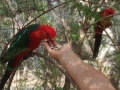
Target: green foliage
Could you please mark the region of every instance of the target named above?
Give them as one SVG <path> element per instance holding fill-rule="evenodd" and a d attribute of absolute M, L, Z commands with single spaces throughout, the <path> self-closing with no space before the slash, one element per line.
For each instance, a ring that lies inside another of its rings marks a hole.
<path fill-rule="evenodd" d="M 114 59 L 115 60 L 117 69 L 120 69 L 120 51 L 116 51 L 112 53 L 112 56 L 114 56 L 113 60 Z"/>
<path fill-rule="evenodd" d="M 102 4 L 97 0 L 89 0 L 86 2 L 83 0 L 81 2 L 78 0 L 50 0 L 10 0 L 11 6 L 10 6 L 5 2 L 9 0 L 6 0 L 0 0 L 0 53 L 2 53 L 5 47 L 9 42 L 12 38 L 12 36 L 28 23 L 32 20 L 34 20 L 29 24 L 37 23 L 44 24 L 48 24 L 54 27 L 57 31 L 57 43 L 62 44 L 66 43 L 66 38 L 67 36 L 68 41 L 75 42 L 75 53 L 76 53 L 81 57 L 88 59 L 92 56 L 92 51 L 93 50 L 88 47 L 93 47 L 94 42 L 93 38 L 90 39 L 90 40 L 92 44 L 89 44 L 89 37 L 94 37 L 93 36 L 94 30 L 94 25 L 99 18 L 98 12 L 97 10 L 101 8 L 101 6 L 108 4 L 103 0 Z M 38 58 L 34 57 L 33 60 L 28 60 L 24 62 L 23 63 L 21 67 L 19 68 L 21 77 L 26 77 L 19 80 L 18 81 L 18 90 L 21 90 L 27 87 L 26 83 L 29 82 L 25 79 L 28 78 L 26 74 L 26 76 L 22 76 L 23 71 L 23 67 L 26 66 L 28 67 L 28 72 L 32 72 L 32 74 L 36 77 L 37 77 L 38 82 L 34 83 L 32 89 L 35 90 L 40 90 L 40 88 L 52 86 L 49 88 L 57 90 L 62 90 L 63 86 L 59 84 L 62 83 L 56 79 L 61 78 L 63 78 L 61 72 L 53 65 L 49 62 L 41 58 Z M 116 67 L 118 67 L 113 70 L 114 71 L 118 73 L 116 77 L 118 78 L 120 65 L 119 55 L 120 53 L 115 53 L 111 56 L 115 58 L 116 66 Z M 115 2 L 117 1 L 115 0 L 110 2 L 107 6 L 114 8 L 117 13 L 119 13 L 120 11 L 119 2 Z M 113 26 L 118 27 L 113 29 L 115 29 L 117 33 L 115 34 L 117 38 L 119 35 L 119 22 L 118 18 L 116 21 L 113 17 Z M 55 8 L 51 11 L 46 12 L 46 11 L 51 9 L 51 7 L 58 5 L 59 1 L 60 1 L 60 3 L 68 2 L 57 8 Z M 37 51 L 41 52 L 46 56 L 47 56 L 46 51 L 45 53 L 43 47 L 40 46 L 37 50 Z M 106 37 L 103 37 L 104 40 L 103 43 L 104 48 L 108 48 L 106 46 L 107 41 Z M 0 75 L 2 75 L 5 68 L 1 68 L 2 66 L 0 63 Z M 82 36 L 81 31 L 86 33 L 84 39 L 80 38 Z M 75 88 L 71 83 L 71 90 L 75 90 Z M 11 11 L 9 7 L 14 8 L 14 9 L 11 13 Z M 40 17 L 36 18 L 38 15 L 42 15 Z M 88 28 L 91 24 L 91 27 L 86 29 L 87 26 Z M 11 53 L 10 51 L 10 56 L 12 57 Z M 84 43 L 78 43 L 80 42 L 78 41 L 82 42 Z M 53 2 L 48 2 L 48 1 L 52 1 Z M 56 64 L 60 65 L 57 63 L 56 63 Z M 87 50 L 86 48 L 87 45 Z M 102 46 L 101 49 L 102 51 Z"/>
<path fill-rule="evenodd" d="M 119 4 L 120 4 L 119 2 L 115 1 L 111 4 L 111 7 L 114 7 L 115 10 L 119 12 L 120 10 Z"/>
<path fill-rule="evenodd" d="M 77 42 L 79 39 L 79 28 L 80 30 L 79 26 L 75 21 L 71 20 L 70 24 L 69 22 L 70 31 L 70 35 L 71 41 Z"/>
<path fill-rule="evenodd" d="M 64 90 L 60 87 L 56 87 L 58 88 L 55 90 Z"/>
<path fill-rule="evenodd" d="M 97 15 L 97 11 L 96 13 L 97 9 L 97 7 L 91 7 L 87 5 L 81 4 L 83 3 L 78 3 L 77 1 L 73 0 L 73 6 L 71 7 L 72 9 L 72 13 L 74 9 L 78 9 L 77 10 L 79 14 L 79 16 L 84 17 L 85 15 L 85 18 L 93 18 L 91 17 L 95 18 Z"/>
<path fill-rule="evenodd" d="M 5 1 L 1 0 L 0 1 L 0 16 L 6 16 L 6 17 L 10 16 L 10 13 L 8 7 L 6 5 Z"/>
<path fill-rule="evenodd" d="M 32 1 L 25 0 L 27 1 L 20 0 L 16 0 L 17 6 L 18 7 L 17 12 L 20 13 L 28 11 L 42 11 L 46 10 L 47 6 L 47 4 L 42 1 L 38 0 L 40 1 L 36 0 L 30 0 Z"/>

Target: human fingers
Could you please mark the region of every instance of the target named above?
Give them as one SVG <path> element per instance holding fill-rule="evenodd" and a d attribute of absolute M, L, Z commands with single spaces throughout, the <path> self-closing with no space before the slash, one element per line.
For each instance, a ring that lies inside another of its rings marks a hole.
<path fill-rule="evenodd" d="M 50 46 L 48 42 L 44 42 L 44 45 L 47 50 L 49 53 L 53 51 Z"/>
<path fill-rule="evenodd" d="M 59 56 L 58 50 L 51 49 L 50 45 L 46 42 L 44 42 L 44 45 L 48 52 L 51 56 L 52 57 L 57 60 L 58 60 L 58 56 Z"/>

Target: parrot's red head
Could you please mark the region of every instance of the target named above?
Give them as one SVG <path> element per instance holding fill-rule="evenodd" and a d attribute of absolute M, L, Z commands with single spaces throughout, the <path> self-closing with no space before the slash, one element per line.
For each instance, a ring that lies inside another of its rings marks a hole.
<path fill-rule="evenodd" d="M 99 15 L 102 17 L 112 15 L 113 17 L 114 13 L 114 10 L 111 8 L 105 8 L 101 14 Z"/>
<path fill-rule="evenodd" d="M 113 15 L 114 14 L 114 10 L 111 8 L 107 8 L 105 11 L 107 15 Z"/>
<path fill-rule="evenodd" d="M 39 29 L 42 31 L 42 35 L 43 39 L 46 39 L 47 41 L 55 46 L 57 45 L 56 42 L 56 33 L 55 29 L 50 26 L 46 25 L 40 25 Z"/>

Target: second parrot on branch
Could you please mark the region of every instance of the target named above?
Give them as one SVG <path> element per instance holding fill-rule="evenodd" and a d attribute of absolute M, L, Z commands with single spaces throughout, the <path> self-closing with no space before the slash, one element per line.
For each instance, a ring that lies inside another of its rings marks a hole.
<path fill-rule="evenodd" d="M 94 30 L 95 30 L 95 41 L 94 45 L 93 58 L 96 58 L 98 54 L 100 45 L 101 43 L 102 36 L 102 32 L 111 25 L 111 19 L 110 21 L 111 18 L 114 14 L 114 10 L 111 8 L 106 8 L 100 12 L 99 15 L 100 19 L 99 17 L 100 20 L 96 23 Z"/>

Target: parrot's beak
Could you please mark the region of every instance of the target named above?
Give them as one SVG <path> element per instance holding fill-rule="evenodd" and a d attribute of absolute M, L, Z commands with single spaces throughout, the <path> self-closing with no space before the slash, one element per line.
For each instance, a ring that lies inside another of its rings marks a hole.
<path fill-rule="evenodd" d="M 55 36 L 54 38 L 50 38 L 52 39 L 50 40 L 53 45 L 56 46 L 57 46 L 56 40 Z"/>
<path fill-rule="evenodd" d="M 57 46 L 56 39 L 56 37 L 52 38 L 47 39 L 47 42 L 51 45 L 52 43 L 53 46 Z"/>
<path fill-rule="evenodd" d="M 61 45 L 57 44 L 56 41 L 56 37 L 48 39 L 47 40 L 48 44 L 53 46 L 50 47 L 55 50 L 59 50 L 61 47 Z"/>

